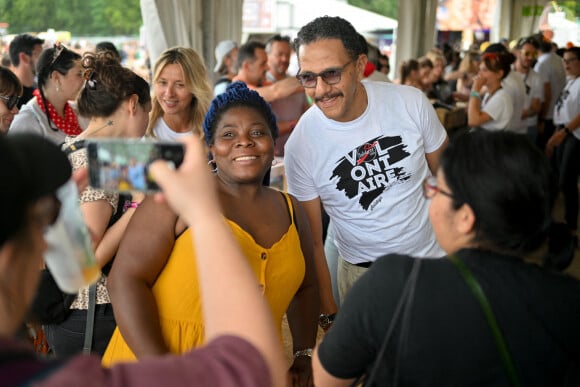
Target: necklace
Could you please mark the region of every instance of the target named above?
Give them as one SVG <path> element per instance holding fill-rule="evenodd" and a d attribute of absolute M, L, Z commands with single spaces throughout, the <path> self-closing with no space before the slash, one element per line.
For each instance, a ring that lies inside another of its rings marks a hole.
<path fill-rule="evenodd" d="M 94 130 L 92 134 L 93 134 L 105 128 L 106 127 L 112 126 L 114 123 L 114 121 L 112 120 L 108 120 L 104 125 Z"/>
<path fill-rule="evenodd" d="M 78 136 L 84 138 L 88 136 L 90 137 L 94 137 L 94 134 L 98 132 L 107 127 L 113 126 L 114 122 L 113 120 L 108 120 L 105 124 L 93 130 L 89 131 L 85 130 L 81 136 Z"/>
<path fill-rule="evenodd" d="M 486 94 L 482 102 L 482 106 L 486 105 L 496 93 L 496 92 L 502 88 L 501 86 L 495 90 L 494 91 L 490 93 L 491 92 L 486 93 Z"/>

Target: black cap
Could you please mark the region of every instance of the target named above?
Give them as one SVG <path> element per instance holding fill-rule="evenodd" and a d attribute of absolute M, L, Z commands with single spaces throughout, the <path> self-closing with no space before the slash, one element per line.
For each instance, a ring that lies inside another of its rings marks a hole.
<path fill-rule="evenodd" d="M 0 206 L 1 210 L 0 223 L 0 247 L 19 230 L 23 224 L 28 207 L 37 200 L 54 192 L 70 179 L 72 171 L 71 166 L 65 154 L 53 143 L 40 136 L 31 134 L 17 134 L 8 136 L 0 136 Z"/>

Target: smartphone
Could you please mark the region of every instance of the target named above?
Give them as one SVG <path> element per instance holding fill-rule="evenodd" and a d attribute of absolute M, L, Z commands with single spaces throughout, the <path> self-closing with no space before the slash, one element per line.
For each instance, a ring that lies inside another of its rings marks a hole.
<path fill-rule="evenodd" d="M 149 174 L 149 165 L 154 161 L 160 159 L 171 161 L 176 168 L 182 163 L 184 155 L 184 146 L 180 143 L 161 142 L 138 139 L 100 139 L 87 141 L 87 146 L 89 173 L 89 182 L 92 187 L 108 191 L 123 192 L 139 191 L 149 193 L 159 191 L 159 187 Z"/>

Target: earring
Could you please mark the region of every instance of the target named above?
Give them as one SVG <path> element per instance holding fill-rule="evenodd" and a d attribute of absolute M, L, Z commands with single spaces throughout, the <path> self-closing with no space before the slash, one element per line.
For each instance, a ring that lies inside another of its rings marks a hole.
<path fill-rule="evenodd" d="M 217 163 L 216 164 L 215 160 L 212 159 L 208 161 L 208 165 L 213 168 L 211 168 L 211 172 L 215 174 L 218 170 Z"/>
<path fill-rule="evenodd" d="M 60 87 L 58 84 L 56 87 L 56 92 L 60 92 Z"/>
<path fill-rule="evenodd" d="M 275 158 L 273 158 L 271 165 L 274 166 L 278 164 L 278 160 Z"/>

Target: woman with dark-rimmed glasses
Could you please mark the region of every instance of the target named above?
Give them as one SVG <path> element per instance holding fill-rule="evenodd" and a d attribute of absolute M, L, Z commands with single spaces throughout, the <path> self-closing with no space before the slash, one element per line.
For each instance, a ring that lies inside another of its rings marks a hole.
<path fill-rule="evenodd" d="M 38 134 L 51 140 L 60 145 L 67 135 L 72 136 L 79 135 L 86 126 L 85 120 L 80 120 L 77 114 L 75 105 L 69 101 L 75 100 L 84 82 L 80 60 L 81 56 L 58 42 L 54 47 L 45 49 L 41 54 L 37 62 L 38 87 L 33 93 L 34 97 L 24 105 L 10 126 L 10 133 L 18 133 L 29 132 Z"/>
<path fill-rule="evenodd" d="M 0 135 L 6 134 L 15 116 L 19 111 L 17 104 L 22 94 L 22 85 L 14 73 L 6 67 L 0 67 Z"/>

